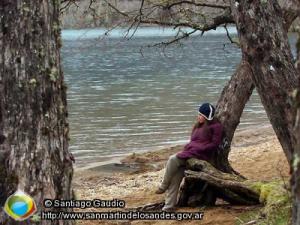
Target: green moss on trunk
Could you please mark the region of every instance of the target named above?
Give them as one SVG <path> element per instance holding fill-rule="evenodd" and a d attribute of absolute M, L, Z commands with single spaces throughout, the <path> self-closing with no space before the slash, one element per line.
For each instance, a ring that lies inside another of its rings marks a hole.
<path fill-rule="evenodd" d="M 258 182 L 251 184 L 251 188 L 252 188 L 260 194 L 260 201 L 264 206 L 260 210 L 256 210 L 242 214 L 237 221 L 236 225 L 240 225 L 246 223 L 250 221 L 256 221 L 255 225 L 256 224 L 265 225 L 284 225 L 289 224 L 291 217 L 291 194 L 289 189 L 283 181 L 274 181 L 270 182 Z"/>

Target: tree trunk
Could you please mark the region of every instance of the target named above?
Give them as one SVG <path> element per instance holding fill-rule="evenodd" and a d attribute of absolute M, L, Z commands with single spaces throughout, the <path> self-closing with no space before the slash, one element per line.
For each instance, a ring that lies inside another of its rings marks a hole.
<path fill-rule="evenodd" d="M 223 151 L 218 151 L 214 158 L 214 165 L 220 170 L 224 172 L 230 173 L 234 173 L 234 172 L 228 161 L 228 154 L 229 156 L 231 142 L 235 131 L 240 122 L 240 118 L 247 102 L 252 94 L 254 87 L 251 76 L 251 70 L 248 64 L 244 61 L 242 61 L 228 83 L 224 88 L 218 101 L 216 109 L 216 116 L 220 121 L 224 127 L 224 133 L 228 141 L 228 147 L 222 150 Z"/>
<path fill-rule="evenodd" d="M 268 116 L 290 164 L 296 166 L 291 166 L 291 170 L 294 174 L 291 183 L 293 195 L 293 224 L 299 224 L 300 220 L 300 197 L 298 185 L 299 181 L 297 167 L 299 164 L 299 157 L 297 149 L 297 145 L 299 141 L 299 134 L 294 132 L 300 130 L 294 130 L 294 124 L 296 112 L 296 108 L 292 103 L 290 95 L 298 84 L 297 73 L 294 67 L 290 47 L 288 41 L 287 33 L 284 28 L 281 11 L 276 0 L 262 1 L 257 0 L 251 1 L 247 1 L 243 0 L 239 2 L 231 1 L 231 5 L 238 31 L 243 54 L 245 58 L 249 63 L 253 71 L 252 77 Z"/>
<path fill-rule="evenodd" d="M 232 9 L 235 18 L 241 44 L 243 55 L 252 68 L 252 77 L 265 109 L 278 138 L 282 146 L 288 161 L 291 163 L 295 142 L 293 131 L 293 127 L 295 115 L 295 111 L 291 104 L 289 94 L 295 89 L 297 82 L 297 75 L 292 60 L 292 56 L 288 40 L 287 33 L 283 26 L 282 13 L 278 4 L 275 0 L 263 2 L 256 0 L 251 2 L 243 1 L 239 3 L 232 1 Z"/>
<path fill-rule="evenodd" d="M 299 16 L 300 12 L 300 4 L 299 0 L 284 0 L 286 1 L 282 2 L 281 8 L 282 10 L 284 21 L 283 20 L 283 25 L 285 30 L 288 31 L 295 19 Z"/>
<path fill-rule="evenodd" d="M 216 115 L 220 120 L 224 126 L 225 132 L 226 137 L 229 143 L 229 147 L 223 151 L 219 152 L 216 156 L 214 164 L 219 169 L 224 172 L 230 173 L 234 172 L 228 161 L 228 156 L 230 151 L 230 147 L 233 136 L 236 129 L 239 124 L 242 113 L 244 108 L 252 93 L 255 86 L 252 80 L 252 71 L 250 66 L 246 59 L 242 59 L 242 61 L 226 86 L 225 86 L 219 99 L 217 105 Z M 284 21 L 284 28 L 287 32 L 292 24 L 299 14 L 300 10 L 300 3 L 296 0 L 287 0 L 281 7 L 283 13 Z M 300 43 L 298 43 L 297 46 L 297 55 L 299 55 Z"/>
<path fill-rule="evenodd" d="M 296 135 L 296 139 L 297 141 L 295 151 L 295 159 L 293 165 L 292 164 L 294 173 L 293 171 L 291 182 L 292 186 L 293 202 L 293 224 L 300 224 L 300 78 L 299 81 L 299 87 L 297 91 L 295 91 L 293 96 L 294 98 L 294 104 L 297 109 L 297 111 L 294 130 Z"/>
<path fill-rule="evenodd" d="M 35 199 L 38 210 L 44 210 L 43 203 L 44 198 L 57 199 L 72 199 L 71 184 L 73 169 L 68 150 L 69 132 L 66 96 L 66 88 L 60 64 L 60 55 L 59 50 L 61 45 L 59 21 L 59 1 L 17 0 L 19 1 L 0 0 L 0 50 L 0 91 L 1 95 L 0 104 L 0 131 L 6 139 L 0 146 L 0 161 L 5 161 L 5 166 L 1 163 L 0 174 L 1 191 L 0 202 L 2 207 L 6 198 L 17 190 L 22 190 Z M 70 221 L 53 221 L 49 220 L 40 222 L 39 224 L 74 224 Z M 2 224 L 14 224 L 13 219 L 9 219 Z M 32 224 L 29 219 L 17 224 Z"/>
<path fill-rule="evenodd" d="M 300 76 L 300 30 L 297 31 L 297 35 L 296 50 L 296 56 L 295 65 L 299 78 Z"/>
<path fill-rule="evenodd" d="M 297 36 L 298 36 L 296 44 L 296 56 L 295 65 L 297 73 L 299 79 L 298 86 L 298 90 L 293 93 L 293 99 L 294 107 L 297 108 L 297 112 L 295 122 L 294 132 L 296 135 L 296 141 L 295 156 L 294 161 L 292 166 L 293 170 L 291 181 L 292 186 L 293 202 L 293 209 L 292 224 L 300 224 L 300 162 L 299 158 L 300 154 L 300 87 L 300 34 L 300 30 L 297 30 Z M 300 5 L 299 1 L 290 0 L 286 3 L 287 8 L 284 12 L 284 18 L 290 18 L 290 23 L 291 25 L 295 18 L 299 16 L 300 12 Z"/>

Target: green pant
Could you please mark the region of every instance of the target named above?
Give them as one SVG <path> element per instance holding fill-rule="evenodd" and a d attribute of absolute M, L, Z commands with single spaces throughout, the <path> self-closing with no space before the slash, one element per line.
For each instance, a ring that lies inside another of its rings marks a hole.
<path fill-rule="evenodd" d="M 166 190 L 167 190 L 165 200 L 165 204 L 163 208 L 163 210 L 165 210 L 173 207 L 176 206 L 177 202 L 177 197 L 180 185 L 182 180 L 184 176 L 184 171 L 186 163 L 186 160 L 181 159 L 176 156 L 176 154 L 175 154 L 171 156 L 170 156 L 166 164 L 166 168 L 163 180 L 160 186 L 161 189 Z"/>

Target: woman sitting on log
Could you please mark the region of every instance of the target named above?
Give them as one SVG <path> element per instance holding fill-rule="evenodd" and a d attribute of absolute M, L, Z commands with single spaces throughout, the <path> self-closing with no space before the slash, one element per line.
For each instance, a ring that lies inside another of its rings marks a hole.
<path fill-rule="evenodd" d="M 199 108 L 199 114 L 196 123 L 193 128 L 190 141 L 186 146 L 185 144 L 184 150 L 180 152 L 169 157 L 166 165 L 166 169 L 163 180 L 160 186 L 156 192 L 156 194 L 161 194 L 167 191 L 165 199 L 165 204 L 162 210 L 167 211 L 172 211 L 177 203 L 177 197 L 180 185 L 181 182 L 184 176 L 184 172 L 187 159 L 191 158 L 195 158 L 208 161 L 212 158 L 214 152 L 218 147 L 221 142 L 222 138 L 222 132 L 223 128 L 220 122 L 214 117 L 215 109 L 210 103 L 203 103 Z"/>

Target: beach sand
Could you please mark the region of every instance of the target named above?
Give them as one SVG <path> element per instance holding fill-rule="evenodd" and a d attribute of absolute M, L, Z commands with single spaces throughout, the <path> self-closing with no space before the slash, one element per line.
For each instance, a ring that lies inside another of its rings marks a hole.
<path fill-rule="evenodd" d="M 105 200 L 120 199 L 126 202 L 126 209 L 132 208 L 163 201 L 164 195 L 158 195 L 154 193 L 161 181 L 164 173 L 164 166 L 169 156 L 181 150 L 183 146 L 175 146 L 167 148 L 139 154 L 135 153 L 129 155 L 121 160 L 121 164 L 115 162 L 83 170 L 75 170 L 73 185 L 77 199 L 101 199 Z M 262 127 L 255 127 L 242 131 L 236 132 L 232 144 L 229 160 L 234 169 L 249 179 L 263 181 L 268 181 L 282 179 L 288 182 L 289 176 L 289 169 L 287 161 L 280 145 L 271 126 L 264 126 Z M 263 206 L 233 206 L 219 200 L 217 205 L 213 207 L 199 208 L 179 208 L 176 212 L 199 212 L 199 210 L 204 212 L 204 219 L 200 221 L 194 220 L 186 220 L 180 221 L 172 220 L 140 221 L 142 220 L 120 221 L 78 221 L 77 224 L 89 225 L 94 224 L 154 224 L 158 225 L 167 224 L 191 224 L 232 225 L 236 223 L 237 218 L 240 214 L 257 208 L 258 209 Z M 93 209 L 84 210 L 87 211 L 109 211 L 109 209 Z M 111 209 L 117 211 L 120 209 Z"/>

